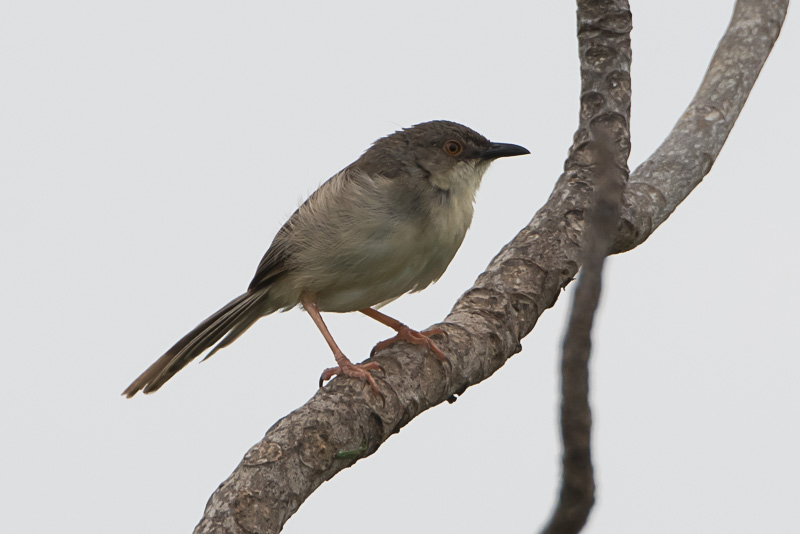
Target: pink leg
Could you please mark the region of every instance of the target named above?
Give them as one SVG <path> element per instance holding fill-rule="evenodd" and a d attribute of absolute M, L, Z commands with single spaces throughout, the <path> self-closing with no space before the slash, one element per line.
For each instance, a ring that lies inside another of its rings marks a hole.
<path fill-rule="evenodd" d="M 441 362 L 448 362 L 447 358 L 439 348 L 434 343 L 430 338 L 431 335 L 444 334 L 443 330 L 437 328 L 420 332 L 411 329 L 402 323 L 378 311 L 371 308 L 366 308 L 358 311 L 395 330 L 398 334 L 392 338 L 378 343 L 373 349 L 373 354 L 399 341 L 405 341 L 412 344 L 425 346 L 438 357 Z"/>
<path fill-rule="evenodd" d="M 353 378 L 357 378 L 368 383 L 375 394 L 380 395 L 380 392 L 376 382 L 369 372 L 371 370 L 382 369 L 376 362 L 357 364 L 353 364 L 344 354 L 337 345 L 324 322 L 314 300 L 303 296 L 302 304 L 322 334 L 332 351 L 338 367 L 329 368 L 324 371 L 320 377 L 319 386 L 322 387 L 323 383 L 338 375 L 344 375 Z"/>

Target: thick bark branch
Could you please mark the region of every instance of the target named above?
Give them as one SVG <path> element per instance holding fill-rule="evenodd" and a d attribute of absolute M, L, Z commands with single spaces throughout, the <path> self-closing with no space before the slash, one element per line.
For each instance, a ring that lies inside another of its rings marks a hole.
<path fill-rule="evenodd" d="M 584 215 L 592 196 L 592 173 L 586 168 L 588 135 L 585 125 L 602 124 L 611 132 L 619 151 L 627 158 L 629 147 L 627 136 L 630 89 L 629 76 L 629 51 L 620 51 L 609 37 L 609 45 L 581 48 L 582 78 L 600 72 L 608 74 L 589 84 L 594 89 L 581 94 L 581 127 L 554 192 L 530 223 L 497 255 L 473 287 L 461 297 L 440 327 L 448 334 L 437 342 L 451 360 L 446 367 L 419 348 L 399 344 L 375 356 L 386 372 L 377 378 L 385 397 L 385 403 L 359 382 L 338 377 L 297 410 L 278 421 L 211 497 L 195 533 L 278 533 L 285 522 L 320 484 L 374 451 L 390 436 L 423 411 L 446 400 L 489 377 L 520 349 L 520 340 L 532 329 L 541 313 L 553 305 L 562 289 L 579 270 Z M 683 117 L 660 150 L 631 177 L 637 187 L 625 195 L 622 231 L 615 241 L 614 251 L 624 251 L 639 244 L 669 215 L 709 169 L 740 110 L 778 34 L 789 1 L 773 2 L 746 0 L 738 2 L 732 22 L 695 100 L 700 106 Z M 631 19 L 623 14 L 579 27 L 579 34 L 626 34 Z M 704 144 L 712 134 L 718 141 L 710 148 Z M 670 146 L 687 147 L 676 156 Z M 586 2 L 590 6 L 603 6 L 609 2 Z"/>
<path fill-rule="evenodd" d="M 789 0 L 738 0 L 736 4 L 731 22 L 719 44 L 697 93 L 661 146 L 632 174 L 625 194 L 622 216 L 622 226 L 613 246 L 613 253 L 625 252 L 641 244 L 676 208 L 701 181 L 710 170 L 727 138 L 780 32 L 788 6 Z"/>

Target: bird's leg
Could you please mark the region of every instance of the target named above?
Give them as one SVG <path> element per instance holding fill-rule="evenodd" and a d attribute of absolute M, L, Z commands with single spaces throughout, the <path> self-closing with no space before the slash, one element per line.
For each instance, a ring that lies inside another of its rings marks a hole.
<path fill-rule="evenodd" d="M 353 378 L 357 378 L 368 383 L 375 394 L 380 395 L 380 391 L 374 378 L 369 372 L 371 370 L 377 370 L 381 369 L 380 365 L 374 362 L 357 364 L 353 364 L 344 354 L 337 345 L 323 320 L 315 302 L 310 298 L 304 297 L 301 301 L 303 307 L 307 312 L 318 328 L 332 351 L 338 367 L 329 368 L 324 371 L 320 377 L 319 386 L 322 387 L 323 383 L 338 375 L 344 375 Z"/>
<path fill-rule="evenodd" d="M 439 360 L 443 362 L 448 362 L 447 358 L 429 337 L 439 334 L 444 334 L 443 330 L 436 328 L 419 332 L 411 329 L 399 321 L 380 312 L 371 308 L 365 308 L 358 311 L 371 318 L 395 330 L 397 335 L 389 339 L 378 343 L 372 350 L 371 355 L 399 341 L 405 341 L 412 344 L 425 346 L 436 355 Z"/>

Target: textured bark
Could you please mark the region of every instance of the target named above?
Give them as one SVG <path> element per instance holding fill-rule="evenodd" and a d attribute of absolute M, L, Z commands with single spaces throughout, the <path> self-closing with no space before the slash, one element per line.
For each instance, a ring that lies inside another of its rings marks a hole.
<path fill-rule="evenodd" d="M 613 253 L 625 252 L 641 244 L 676 208 L 702 180 L 710 170 L 729 134 L 779 34 L 789 5 L 789 0 L 738 0 L 735 6 L 731 23 L 717 48 L 702 82 L 694 98 L 660 147 L 632 173 L 625 195 L 622 217 L 622 226 L 613 245 Z"/>
<path fill-rule="evenodd" d="M 278 533 L 285 522 L 320 484 L 377 450 L 382 443 L 420 413 L 485 380 L 521 349 L 520 340 L 532 330 L 540 314 L 551 306 L 579 269 L 584 228 L 584 214 L 592 200 L 594 181 L 588 147 L 590 125 L 604 125 L 612 134 L 623 167 L 629 151 L 628 122 L 630 95 L 630 50 L 625 44 L 631 21 L 624 1 L 583 2 L 587 10 L 584 22 L 579 21 L 582 84 L 580 125 L 562 175 L 548 201 L 525 228 L 500 251 L 474 285 L 459 300 L 440 327 L 447 334 L 435 340 L 451 361 L 444 365 L 421 348 L 399 344 L 375 355 L 386 374 L 375 373 L 385 399 L 376 396 L 361 382 L 336 377 L 304 405 L 277 422 L 247 454 L 229 478 L 213 493 L 195 533 Z M 739 0 L 733 18 L 694 101 L 660 149 L 633 174 L 624 198 L 621 226 L 614 241 L 613 252 L 629 250 L 645 240 L 708 172 L 731 128 L 779 32 L 789 1 Z M 601 17 L 609 8 L 617 15 Z"/>

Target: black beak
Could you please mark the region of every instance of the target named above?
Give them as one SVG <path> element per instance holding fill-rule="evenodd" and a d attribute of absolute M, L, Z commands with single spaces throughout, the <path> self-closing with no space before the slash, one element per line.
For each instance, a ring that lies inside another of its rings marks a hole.
<path fill-rule="evenodd" d="M 489 148 L 477 154 L 478 158 L 486 160 L 493 160 L 498 158 L 530 154 L 529 150 L 519 145 L 504 143 L 492 143 Z"/>

